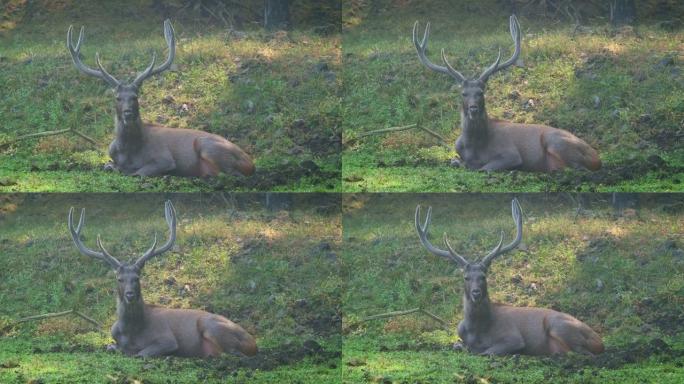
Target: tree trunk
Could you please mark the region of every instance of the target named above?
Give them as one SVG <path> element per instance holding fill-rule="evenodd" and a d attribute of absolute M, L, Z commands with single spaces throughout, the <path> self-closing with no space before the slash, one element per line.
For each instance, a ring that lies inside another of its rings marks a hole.
<path fill-rule="evenodd" d="M 289 0 L 265 0 L 264 11 L 264 27 L 269 30 L 283 29 L 287 29 L 289 25 L 290 14 L 289 13 Z"/>
<path fill-rule="evenodd" d="M 613 26 L 619 26 L 628 24 L 632 24 L 636 18 L 636 9 L 634 0 L 613 0 L 610 5 L 611 9 L 611 22 Z"/>

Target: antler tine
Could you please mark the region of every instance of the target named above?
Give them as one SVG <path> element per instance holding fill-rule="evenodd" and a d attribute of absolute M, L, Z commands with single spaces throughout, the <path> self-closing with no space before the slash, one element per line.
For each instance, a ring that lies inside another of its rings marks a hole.
<path fill-rule="evenodd" d="M 141 259 L 146 259 L 150 257 L 155 252 L 157 243 L 157 235 L 155 232 L 153 243 L 151 247 L 141 256 Z M 138 264 L 138 262 L 135 263 Z"/>
<path fill-rule="evenodd" d="M 150 76 L 155 64 L 156 59 L 156 55 L 157 54 L 153 53 L 152 58 L 152 60 L 150 64 L 144 71 L 139 74 L 133 82 L 136 86 L 140 86 L 144 80 Z"/>
<path fill-rule="evenodd" d="M 415 227 L 421 241 L 421 242 L 426 249 L 433 254 L 453 261 L 461 267 L 465 267 L 468 263 L 463 257 L 454 252 L 440 249 L 432 245 L 427 238 L 427 232 L 431 219 L 432 207 L 428 207 L 428 210 L 425 221 L 423 225 L 420 224 L 421 208 L 419 204 L 416 208 L 415 217 Z"/>
<path fill-rule="evenodd" d="M 498 55 L 496 61 L 491 65 L 483 72 L 479 78 L 479 81 L 486 82 L 488 79 L 490 75 L 499 70 L 499 64 L 501 57 L 501 50 L 499 47 Z"/>
<path fill-rule="evenodd" d="M 522 211 L 519 203 L 516 197 L 512 201 L 512 216 L 514 221 L 516 225 L 516 237 L 512 242 L 505 246 L 501 247 L 503 240 L 503 230 L 502 232 L 502 236 L 498 246 L 491 252 L 483 258 L 481 263 L 488 267 L 492 260 L 498 256 L 510 251 L 517 247 L 521 243 L 523 230 L 522 223 Z"/>
<path fill-rule="evenodd" d="M 413 40 L 419 59 L 425 66 L 434 71 L 449 75 L 454 78 L 457 82 L 462 83 L 466 80 L 464 76 L 452 68 L 449 71 L 449 68 L 432 63 L 426 56 L 426 50 L 429 36 L 430 26 L 430 22 L 427 23 L 422 41 L 419 43 L 416 37 L 416 33 L 419 22 L 415 21 L 413 29 Z"/>
<path fill-rule="evenodd" d="M 176 237 L 176 212 L 170 200 L 165 201 L 165 217 L 170 233 L 169 237 L 166 243 L 159 248 L 156 248 L 157 239 L 155 233 L 155 238 L 152 247 L 139 258 L 135 263 L 138 268 L 142 268 L 146 261 L 169 250 L 174 244 Z"/>
<path fill-rule="evenodd" d="M 104 247 L 101 241 L 100 233 L 99 235 L 98 233 L 96 242 L 101 251 L 104 260 L 110 263 L 111 266 L 116 269 L 117 268 L 121 265 L 119 261 L 110 254 L 109 253 Z"/>
<path fill-rule="evenodd" d="M 445 231 L 443 238 L 444 238 L 445 247 L 446 246 L 450 254 L 450 258 L 459 265 L 459 266 L 464 267 L 469 264 L 464 258 L 457 253 L 455 251 L 448 241 L 448 237 Z"/>
<path fill-rule="evenodd" d="M 81 27 L 76 47 L 73 46 L 72 37 L 73 26 L 71 25 L 68 30 L 67 35 L 67 47 L 70 53 L 73 62 L 77 69 L 88 75 L 99 78 L 107 82 L 110 86 L 115 87 L 119 85 L 119 81 L 105 71 L 99 71 L 89 67 L 82 63 L 79 56 L 80 54 L 80 49 L 84 35 L 84 27 Z M 99 64 L 99 58 L 98 60 L 98 66 Z"/>
<path fill-rule="evenodd" d="M 110 255 L 95 251 L 88 248 L 84 245 L 80 238 L 80 232 L 84 225 L 85 209 L 82 209 L 77 227 L 73 229 L 73 214 L 74 208 L 71 207 L 68 214 L 68 228 L 73 241 L 81 253 L 87 256 L 96 258 L 110 264 L 113 268 L 117 268 L 120 266 L 120 262 Z M 99 241 L 99 234 L 98 236 L 98 243 Z"/>
<path fill-rule="evenodd" d="M 501 230 L 500 237 L 500 239 L 498 243 L 487 255 L 482 258 L 482 264 L 489 266 L 489 265 L 493 259 L 501 253 L 501 248 L 504 240 L 505 234 L 503 230 Z"/>
<path fill-rule="evenodd" d="M 101 63 L 99 54 L 100 53 L 96 52 L 96 64 L 97 64 L 102 76 L 102 78 L 115 88 L 119 83 L 117 79 L 116 79 L 110 74 L 106 71 Z"/>
<path fill-rule="evenodd" d="M 138 86 L 140 86 L 144 80 L 152 76 L 162 72 L 168 69 L 171 65 L 175 57 L 175 31 L 169 19 L 164 20 L 164 34 L 167 45 L 169 50 L 167 60 L 158 67 L 153 69 L 149 68 L 144 71 L 135 79 L 133 83 Z M 154 56 L 153 58 L 153 62 L 154 64 Z M 154 66 L 152 63 L 152 68 Z"/>
<path fill-rule="evenodd" d="M 515 45 L 514 52 L 512 56 L 508 60 L 501 64 L 499 62 L 501 54 L 501 50 L 499 48 L 499 56 L 494 64 L 487 68 L 480 77 L 480 81 L 486 82 L 489 76 L 514 64 L 518 58 L 521 52 L 521 36 L 519 23 L 515 15 L 511 15 L 509 19 L 509 30 Z"/>
<path fill-rule="evenodd" d="M 450 75 L 456 79 L 462 79 L 461 82 L 466 80 L 462 74 L 461 74 L 451 66 L 446 57 L 444 48 L 441 51 L 441 55 L 442 59 L 446 66 L 447 70 L 448 70 Z"/>

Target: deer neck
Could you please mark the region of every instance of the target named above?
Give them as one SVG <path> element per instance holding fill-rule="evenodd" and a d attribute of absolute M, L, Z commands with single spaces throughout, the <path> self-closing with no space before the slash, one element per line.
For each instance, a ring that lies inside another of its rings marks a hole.
<path fill-rule="evenodd" d="M 116 131 L 115 133 L 117 141 L 124 146 L 135 146 L 143 143 L 144 129 L 144 124 L 139 116 L 134 120 L 128 121 L 117 115 L 115 117 L 115 123 Z"/>
<path fill-rule="evenodd" d="M 487 144 L 489 137 L 489 121 L 486 110 L 483 108 L 482 112 L 473 117 L 462 109 L 461 114 L 462 130 L 461 137 L 467 147 L 482 147 Z"/>
<path fill-rule="evenodd" d="M 130 331 L 138 330 L 144 328 L 145 322 L 145 305 L 141 295 L 140 299 L 133 303 L 126 303 L 122 298 L 118 298 L 117 303 L 117 316 L 123 330 Z"/>
<path fill-rule="evenodd" d="M 488 328 L 492 321 L 492 310 L 491 303 L 488 297 L 484 297 L 480 302 L 474 302 L 464 295 L 464 310 L 465 320 L 468 324 L 468 328 L 475 329 L 484 329 Z"/>

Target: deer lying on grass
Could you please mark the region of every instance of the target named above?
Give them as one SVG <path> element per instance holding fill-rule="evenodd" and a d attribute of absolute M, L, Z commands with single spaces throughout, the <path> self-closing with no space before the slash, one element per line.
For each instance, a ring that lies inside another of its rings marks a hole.
<path fill-rule="evenodd" d="M 512 214 L 517 230 L 516 238 L 509 244 L 502 247 L 504 236 L 503 230 L 498 245 L 478 262 L 469 262 L 453 250 L 445 233 L 444 238 L 446 250 L 437 248 L 431 244 L 427 238 L 427 232 L 431 219 L 431 207 L 428 208 L 427 216 L 424 225 L 420 224 L 420 206 L 416 207 L 415 226 L 422 244 L 429 252 L 452 261 L 464 270 L 464 319 L 459 323 L 458 334 L 464 345 L 472 352 L 484 355 L 523 354 L 534 355 L 543 355 L 564 354 L 569 351 L 587 354 L 597 354 L 603 352 L 604 348 L 600 336 L 584 323 L 570 315 L 549 309 L 526 307 L 515 307 L 503 304 L 491 303 L 488 294 L 486 276 L 491 262 L 497 257 L 517 247 L 522 238 L 522 213 L 517 199 L 512 200 Z"/>
<path fill-rule="evenodd" d="M 117 348 L 127 355 L 142 357 L 169 355 L 188 357 L 204 357 L 217 356 L 223 353 L 239 353 L 249 356 L 255 355 L 257 351 L 255 339 L 241 327 L 224 317 L 201 310 L 183 309 L 170 309 L 144 303 L 141 292 L 140 275 L 143 267 L 148 260 L 169 250 L 173 246 L 176 235 L 176 218 L 175 209 L 169 200 L 165 204 L 165 215 L 170 234 L 166 243 L 158 249 L 156 234 L 152 246 L 132 264 L 120 262 L 103 247 L 99 234 L 97 238 L 98 251 L 87 248 L 80 239 L 80 233 L 84 223 L 84 209 L 82 210 L 77 227 L 73 227 L 73 206 L 68 212 L 68 226 L 72 239 L 81 253 L 108 263 L 115 270 L 118 282 L 117 313 L 118 318 L 111 330 Z"/>
<path fill-rule="evenodd" d="M 84 27 L 81 28 L 76 46 L 72 45 L 72 33 L 73 25 L 69 27 L 67 35 L 67 47 L 77 69 L 86 74 L 103 80 L 113 88 L 116 94 L 115 138 L 110 145 L 109 152 L 112 162 L 105 168 L 116 169 L 127 175 L 152 176 L 168 174 L 189 177 L 213 177 L 222 172 L 233 174 L 251 175 L 255 168 L 251 159 L 240 147 L 220 136 L 198 130 L 170 128 L 142 122 L 139 109 L 138 96 L 143 81 L 149 77 L 167 70 L 171 65 L 175 55 L 175 42 L 174 31 L 168 19 L 164 23 L 164 33 L 169 51 L 167 60 L 155 69 L 155 55 L 153 55 L 151 64 L 129 84 L 121 83 L 104 69 L 96 53 L 96 62 L 99 69 L 92 69 L 83 64 L 80 59 L 80 47 L 83 39 Z"/>
<path fill-rule="evenodd" d="M 568 167 L 596 170 L 601 167 L 601 161 L 596 151 L 585 142 L 567 131 L 539 124 L 521 124 L 487 118 L 484 94 L 487 81 L 491 75 L 514 64 L 521 53 L 521 41 L 520 28 L 516 17 L 510 16 L 510 32 L 515 44 L 515 49 L 511 58 L 500 64 L 501 54 L 500 50 L 496 61 L 477 78 L 467 79 L 450 65 L 442 48 L 441 55 L 444 66 L 433 64 L 426 56 L 426 49 L 431 24 L 427 24 L 422 42 L 418 41 L 416 34 L 418 22 L 413 25 L 413 41 L 420 60 L 425 66 L 434 71 L 450 75 L 462 87 L 461 121 L 462 132 L 456 143 L 455 148 L 460 157 L 460 162 L 455 160 L 456 166 L 463 162 L 468 169 L 488 171 L 507 170 L 514 169 L 537 172 L 551 172 Z"/>

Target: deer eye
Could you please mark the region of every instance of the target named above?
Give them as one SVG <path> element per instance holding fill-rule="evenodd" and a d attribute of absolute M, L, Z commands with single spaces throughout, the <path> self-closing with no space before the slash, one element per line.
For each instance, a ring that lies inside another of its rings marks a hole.
<path fill-rule="evenodd" d="M 465 281 L 470 281 L 470 277 L 465 277 Z"/>
<path fill-rule="evenodd" d="M 118 280 L 117 278 L 118 282 L 122 283 L 123 282 L 123 278 L 118 278 Z"/>

